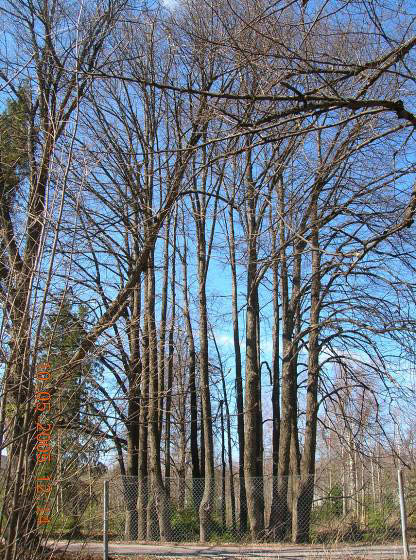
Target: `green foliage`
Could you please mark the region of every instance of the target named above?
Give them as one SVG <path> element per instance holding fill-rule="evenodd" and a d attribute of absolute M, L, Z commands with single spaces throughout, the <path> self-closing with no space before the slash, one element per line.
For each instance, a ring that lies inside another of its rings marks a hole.
<path fill-rule="evenodd" d="M 182 510 L 175 510 L 172 514 L 172 521 L 171 521 L 174 538 L 178 538 L 181 541 L 192 541 L 199 540 L 199 518 L 197 510 L 191 506 Z M 231 528 L 222 526 L 221 520 L 219 516 L 214 515 L 211 520 L 210 525 L 210 541 L 219 543 L 222 542 L 234 542 L 236 537 L 233 533 Z"/>
<path fill-rule="evenodd" d="M 67 535 L 72 534 L 77 523 L 73 516 L 67 515 L 63 513 L 58 515 L 52 515 L 48 528 L 53 535 Z"/>
<path fill-rule="evenodd" d="M 210 540 L 217 542 L 229 542 L 233 540 L 231 533 L 229 528 L 222 525 L 222 520 L 219 514 L 212 516 L 210 527 Z"/>
<path fill-rule="evenodd" d="M 91 388 L 88 381 L 95 367 L 93 362 L 73 368 L 68 365 L 72 356 L 79 347 L 86 330 L 87 314 L 85 307 L 81 306 L 77 309 L 73 309 L 74 305 L 70 299 L 66 297 L 49 312 L 41 336 L 40 361 L 50 362 L 51 379 L 49 383 L 58 389 L 54 394 L 50 412 L 55 421 L 52 433 L 53 452 L 51 461 L 44 469 L 44 473 L 60 481 L 54 487 L 52 498 L 57 502 L 59 509 L 64 508 L 66 521 L 61 520 L 61 529 L 74 537 L 80 536 L 82 530 L 81 521 L 86 505 L 83 499 L 84 490 L 79 478 L 89 464 L 97 464 L 102 443 L 91 435 L 83 432 L 84 423 L 91 429 L 95 428 L 87 414 Z"/>
<path fill-rule="evenodd" d="M 48 533 L 56 538 L 62 538 L 62 537 L 75 539 L 82 537 L 83 533 L 87 534 L 91 528 L 82 526 L 87 523 L 88 517 L 84 514 L 85 521 L 80 517 L 69 515 L 64 512 L 61 513 L 51 515 L 51 519 L 47 527 Z M 96 519 L 99 519 L 97 511 Z"/>
<path fill-rule="evenodd" d="M 6 108 L 0 116 L 0 195 L 3 201 L 9 204 L 13 198 L 20 182 L 28 173 L 28 117 L 26 106 L 25 97 L 27 97 L 27 89 L 22 87 L 19 91 L 19 97 L 15 100 L 8 100 Z"/>
<path fill-rule="evenodd" d="M 376 530 L 385 529 L 387 526 L 386 520 L 386 516 L 383 512 L 378 509 L 371 509 L 368 513 L 368 527 L 372 530 Z"/>
<path fill-rule="evenodd" d="M 317 507 L 312 510 L 312 520 L 318 522 L 340 517 L 342 516 L 342 489 L 340 485 L 335 485 L 330 489 L 321 506 Z"/>
<path fill-rule="evenodd" d="M 6 404 L 5 409 L 5 414 L 7 419 L 13 419 L 16 413 L 17 408 L 16 404 L 10 402 Z"/>
<path fill-rule="evenodd" d="M 114 538 L 118 538 L 124 535 L 125 523 L 125 519 L 126 515 L 124 511 L 116 511 L 111 513 L 109 520 L 109 533 L 110 537 Z"/>
<path fill-rule="evenodd" d="M 52 378 L 51 382 L 59 389 L 54 398 L 53 413 L 56 418 L 56 427 L 59 432 L 59 450 L 62 462 L 65 467 L 67 477 L 73 472 L 77 472 L 80 466 L 90 463 L 92 455 L 97 462 L 101 444 L 88 435 L 83 436 L 82 431 L 83 422 L 90 422 L 86 412 L 91 391 L 91 387 L 88 381 L 93 374 L 95 379 L 100 377 L 100 372 L 93 361 L 81 366 L 67 366 L 72 356 L 79 347 L 85 334 L 87 321 L 87 311 L 85 306 L 80 306 L 77 310 L 73 310 L 73 303 L 66 297 L 49 313 L 42 335 L 40 359 L 51 363 Z M 58 435 L 55 430 L 55 437 Z"/>
<path fill-rule="evenodd" d="M 179 536 L 181 540 L 187 540 L 191 541 L 199 538 L 199 519 L 197 511 L 191 507 L 178 511 L 174 511 L 172 515 L 172 528 L 173 534 Z"/>
<path fill-rule="evenodd" d="M 233 533 L 232 529 L 228 528 L 223 529 L 222 527 L 219 527 L 212 531 L 212 532 L 210 536 L 210 540 L 211 542 L 220 543 L 230 543 L 235 542 L 236 538 L 235 534 Z"/>

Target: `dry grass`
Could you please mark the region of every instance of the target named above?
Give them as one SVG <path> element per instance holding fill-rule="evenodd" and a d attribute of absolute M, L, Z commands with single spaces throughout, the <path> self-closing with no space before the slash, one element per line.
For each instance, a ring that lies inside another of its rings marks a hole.
<path fill-rule="evenodd" d="M 51 556 L 50 552 L 43 556 L 38 557 L 38 560 L 102 560 L 102 552 L 93 553 L 73 552 L 63 552 L 55 551 Z M 123 554 L 118 554 L 110 553 L 109 560 L 195 560 L 196 556 L 187 557 L 179 556 L 167 556 Z M 242 556 L 225 557 L 220 555 L 212 556 L 203 555 L 204 560 L 254 560 L 252 557 Z M 351 555 L 346 555 L 341 559 L 338 555 L 335 560 L 371 560 L 367 557 Z M 302 558 L 302 560 L 331 560 L 331 553 L 325 556 L 313 557 L 312 555 L 306 558 Z M 383 560 L 397 560 L 397 556 L 394 558 L 383 557 Z M 4 557 L 0 551 L 0 560 Z M 296 560 L 295 555 L 289 560 Z M 26 560 L 23 555 L 21 560 Z M 271 560 L 269 556 L 266 557 Z M 372 560 L 375 560 L 374 556 Z"/>
<path fill-rule="evenodd" d="M 170 556 L 159 556 L 127 555 L 109 554 L 109 560 L 195 560 L 195 556 L 191 557 L 180 557 L 180 559 L 176 556 L 168 557 Z M 98 553 L 95 555 L 78 553 L 68 554 L 57 553 L 50 557 L 54 560 L 97 560 L 98 558 L 102 558 L 102 554 Z M 225 557 L 218 556 L 208 557 L 204 555 L 204 560 L 220 560 Z M 243 557 L 236 557 L 232 560 L 248 560 Z"/>

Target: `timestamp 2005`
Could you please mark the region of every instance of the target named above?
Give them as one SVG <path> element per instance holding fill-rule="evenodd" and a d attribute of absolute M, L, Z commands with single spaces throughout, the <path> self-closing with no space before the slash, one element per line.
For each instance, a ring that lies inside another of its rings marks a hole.
<path fill-rule="evenodd" d="M 37 467 L 45 467 L 51 464 L 51 437 L 53 426 L 49 421 L 51 409 L 51 394 L 49 388 L 51 380 L 51 367 L 49 363 L 41 363 L 36 373 L 35 409 L 36 427 L 36 443 L 35 447 L 36 459 Z M 36 509 L 38 525 L 46 524 L 50 522 L 50 498 L 52 490 L 51 477 L 50 473 L 43 476 L 37 476 L 35 480 L 35 491 L 37 503 Z M 46 469 L 42 468 L 42 472 Z"/>

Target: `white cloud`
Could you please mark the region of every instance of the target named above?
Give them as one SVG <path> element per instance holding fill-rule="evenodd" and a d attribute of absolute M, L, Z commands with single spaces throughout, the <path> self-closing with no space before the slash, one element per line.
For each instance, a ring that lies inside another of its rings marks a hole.
<path fill-rule="evenodd" d="M 175 9 L 177 6 L 179 2 L 179 0 L 161 0 L 163 5 L 167 8 L 170 9 Z"/>
<path fill-rule="evenodd" d="M 219 347 L 224 346 L 229 347 L 233 347 L 234 343 L 234 341 L 233 336 L 223 333 L 219 334 L 215 332 L 215 337 L 217 344 Z"/>

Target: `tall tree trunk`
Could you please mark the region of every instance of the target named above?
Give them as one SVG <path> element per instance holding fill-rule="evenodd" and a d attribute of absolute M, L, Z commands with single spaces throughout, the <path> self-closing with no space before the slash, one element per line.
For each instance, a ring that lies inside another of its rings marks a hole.
<path fill-rule="evenodd" d="M 130 330 L 129 334 L 130 344 L 130 366 L 128 378 L 128 407 L 126 428 L 127 432 L 127 479 L 125 485 L 127 507 L 126 528 L 126 536 L 127 540 L 136 540 L 138 537 L 138 514 L 137 510 L 139 465 L 140 397 L 141 360 L 140 353 L 140 325 L 141 303 L 141 289 L 139 280 L 138 285 L 134 288 L 132 296 Z"/>
<path fill-rule="evenodd" d="M 366 487 L 365 480 L 364 463 L 362 458 L 362 456 L 360 461 L 361 463 L 361 523 L 364 525 L 366 521 Z"/>
<path fill-rule="evenodd" d="M 173 376 L 174 344 L 174 334 L 176 318 L 176 269 L 177 217 L 177 210 L 175 207 L 175 214 L 173 228 L 173 241 L 171 275 L 171 319 L 168 340 L 168 353 L 167 376 L 166 409 L 165 444 L 165 486 L 167 494 L 170 495 L 171 460 L 170 442 L 171 436 L 171 412 L 172 398 Z"/>
<path fill-rule="evenodd" d="M 164 259 L 163 268 L 163 280 L 162 287 L 161 310 L 159 344 L 159 354 L 158 363 L 159 371 L 158 375 L 159 395 L 159 408 L 158 412 L 159 424 L 158 429 L 160 434 L 162 434 L 163 424 L 163 409 L 165 392 L 164 394 L 166 360 L 165 359 L 166 329 L 167 307 L 167 297 L 169 278 L 169 244 L 170 222 L 170 215 L 166 219 L 165 232 Z"/>
<path fill-rule="evenodd" d="M 220 402 L 220 409 L 221 443 L 221 464 L 222 468 L 221 473 L 221 487 L 222 485 L 221 494 L 221 516 L 222 530 L 225 531 L 226 529 L 226 472 L 225 449 L 225 440 L 224 417 L 224 402 L 222 399 Z"/>
<path fill-rule="evenodd" d="M 247 242 L 248 246 L 247 265 L 247 300 L 246 323 L 246 368 L 244 440 L 244 469 L 248 514 L 252 539 L 256 540 L 261 536 L 264 529 L 264 499 L 258 486 L 259 480 L 263 473 L 261 400 L 260 387 L 261 382 L 260 367 L 258 360 L 258 300 L 257 277 L 257 248 L 256 207 L 256 196 L 252 178 L 251 155 L 248 150 L 247 157 L 246 179 L 247 183 Z"/>
<path fill-rule="evenodd" d="M 236 502 L 235 497 L 234 476 L 233 469 L 232 452 L 231 429 L 231 424 L 229 404 L 228 400 L 223 367 L 221 367 L 222 381 L 224 401 L 226 412 L 227 439 L 228 443 L 228 460 L 229 466 L 230 488 L 231 512 L 232 524 L 233 532 L 236 533 Z"/>
<path fill-rule="evenodd" d="M 147 520 L 146 516 L 149 490 L 148 471 L 148 419 L 149 397 L 149 341 L 148 322 L 145 317 L 143 322 L 142 337 L 142 358 L 141 381 L 140 415 L 139 448 L 138 468 L 139 472 L 138 489 L 138 539 L 145 540 L 147 536 Z M 148 307 L 148 286 L 147 275 L 146 271 L 144 279 L 144 308 L 146 313 Z"/>
<path fill-rule="evenodd" d="M 343 517 L 345 517 L 348 511 L 348 499 L 347 497 L 348 493 L 348 489 L 346 473 L 345 458 L 344 459 L 345 454 L 344 447 L 342 444 L 341 451 L 342 473 L 342 494 L 343 496 L 342 501 L 343 513 Z"/>
<path fill-rule="evenodd" d="M 213 237 L 215 232 L 217 199 L 215 199 L 210 239 L 207 246 L 206 233 L 206 218 L 208 173 L 207 166 L 203 165 L 200 189 L 200 194 L 195 194 L 192 200 L 193 208 L 193 215 L 196 229 L 197 243 L 198 289 L 199 313 L 199 340 L 200 344 L 199 361 L 202 423 L 203 427 L 204 471 L 204 492 L 199 507 L 200 533 L 200 541 L 205 542 L 209 540 L 212 527 L 212 512 L 214 504 L 215 475 L 214 468 L 214 451 L 209 369 L 208 328 L 208 322 L 206 292 L 206 283 Z M 198 191 L 196 165 L 195 158 L 193 162 L 194 170 L 194 181 L 195 191 Z M 207 163 L 207 150 L 205 146 L 202 150 L 202 163 Z M 201 452 L 201 464 L 202 462 L 202 450 Z"/>
<path fill-rule="evenodd" d="M 272 337 L 273 341 L 272 360 L 272 458 L 272 501 L 268 527 L 271 531 L 277 526 L 279 512 L 278 509 L 278 472 L 279 449 L 280 427 L 280 378 L 279 349 L 280 343 L 279 339 L 280 335 L 279 298 L 279 284 L 278 261 L 275 256 L 272 264 L 273 280 L 273 324 Z M 272 231 L 272 246 L 273 254 L 277 255 L 276 230 Z"/>
<path fill-rule="evenodd" d="M 199 461 L 198 446 L 198 415 L 196 385 L 196 355 L 193 332 L 190 316 L 188 293 L 188 283 L 187 278 L 188 274 L 187 267 L 187 245 L 185 233 L 183 237 L 184 242 L 182 262 L 183 290 L 183 313 L 186 327 L 189 356 L 189 381 L 190 403 L 190 446 L 192 469 L 192 486 L 194 507 L 198 509 L 200 505 L 200 500 L 202 496 L 199 485 L 199 480 L 201 477 L 201 470 Z"/>
<path fill-rule="evenodd" d="M 159 401 L 158 384 L 157 343 L 157 338 L 155 318 L 155 289 L 154 266 L 154 256 L 153 252 L 149 258 L 148 285 L 148 307 L 146 313 L 148 322 L 149 336 L 149 441 L 149 456 L 151 491 L 151 498 L 154 502 L 157 513 L 159 525 L 160 537 L 162 541 L 171 541 L 171 536 L 170 513 L 169 500 L 163 483 L 161 467 L 160 446 L 159 419 L 158 410 Z"/>
<path fill-rule="evenodd" d="M 296 543 L 298 520 L 298 512 L 297 503 L 300 481 L 300 453 L 298 429 L 298 411 L 297 388 L 297 373 L 299 338 L 299 334 L 301 330 L 300 296 L 301 288 L 301 270 L 302 258 L 301 253 L 304 248 L 304 244 L 295 244 L 294 251 L 294 258 L 292 288 L 291 308 L 294 316 L 294 328 L 292 336 L 292 351 L 291 368 L 292 372 L 291 376 L 294 386 L 292 392 L 292 407 L 293 413 L 291 419 L 290 467 L 290 487 L 291 519 L 292 541 Z"/>
<path fill-rule="evenodd" d="M 286 241 L 285 226 L 283 219 L 280 225 L 280 272 L 282 315 L 282 347 L 281 406 L 281 412 L 278 469 L 278 488 L 276 505 L 279 516 L 279 521 L 275 530 L 276 538 L 280 541 L 286 539 L 289 535 L 291 524 L 288 503 L 290 452 L 292 433 L 293 418 L 296 412 L 293 406 L 296 399 L 296 380 L 293 376 L 294 371 L 292 366 L 293 360 L 293 347 L 292 343 L 294 323 L 293 296 L 291 302 L 289 298 L 288 277 L 288 268 L 285 245 Z M 283 180 L 279 178 L 278 187 L 279 211 L 281 216 L 285 217 L 285 201 Z"/>
<path fill-rule="evenodd" d="M 311 297 L 310 316 L 310 328 L 308 350 L 308 369 L 306 415 L 306 421 L 303 451 L 301 465 L 301 481 L 299 490 L 298 505 L 296 542 L 309 542 L 310 523 L 315 477 L 315 464 L 318 405 L 319 355 L 319 343 L 320 297 L 321 276 L 318 221 L 317 212 L 317 197 L 315 196 L 312 203 L 311 212 L 312 229 L 311 234 L 312 256 Z"/>
<path fill-rule="evenodd" d="M 201 216 L 201 221 L 197 221 L 198 233 L 198 268 L 199 290 L 199 327 L 200 349 L 199 357 L 202 410 L 202 419 L 204 435 L 205 484 L 204 485 L 204 491 L 199 509 L 200 519 L 200 538 L 201 542 L 205 542 L 209 540 L 211 529 L 211 520 L 214 497 L 214 460 L 213 443 L 211 402 L 209 380 L 208 345 L 208 326 L 206 296 L 206 275 L 207 271 L 206 250 L 204 228 L 204 217 Z M 198 211 L 202 209 L 198 204 Z"/>
<path fill-rule="evenodd" d="M 372 455 L 370 459 L 371 465 L 371 477 L 372 497 L 372 507 L 375 508 L 376 502 L 376 494 L 375 485 L 374 466 L 374 460 Z"/>
<path fill-rule="evenodd" d="M 240 532 L 244 535 L 247 531 L 247 502 L 244 475 L 244 409 L 243 390 L 242 373 L 241 354 L 239 332 L 238 305 L 237 280 L 235 245 L 233 210 L 231 206 L 229 208 L 229 250 L 231 270 L 232 286 L 232 309 L 233 335 L 235 362 L 235 380 L 236 396 L 237 418 L 237 426 L 239 457 L 239 508 Z"/>
<path fill-rule="evenodd" d="M 183 510 L 185 506 L 185 486 L 186 464 L 186 393 L 184 380 L 185 374 L 185 370 L 178 371 L 179 380 L 178 387 L 179 385 L 178 406 L 179 417 L 178 421 L 179 441 L 178 466 L 177 470 L 178 476 L 178 506 L 179 510 Z"/>
<path fill-rule="evenodd" d="M 204 432 L 204 428 L 202 408 L 202 398 L 201 396 L 200 405 L 200 462 L 201 474 L 201 478 L 205 479 L 205 447 L 204 443 L 205 439 Z M 199 491 L 201 498 L 198 500 L 202 499 L 202 484 L 198 487 L 201 489 Z"/>

